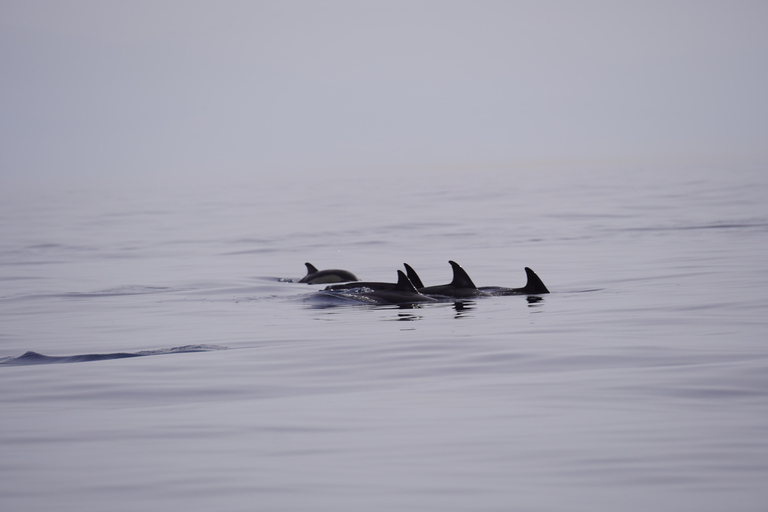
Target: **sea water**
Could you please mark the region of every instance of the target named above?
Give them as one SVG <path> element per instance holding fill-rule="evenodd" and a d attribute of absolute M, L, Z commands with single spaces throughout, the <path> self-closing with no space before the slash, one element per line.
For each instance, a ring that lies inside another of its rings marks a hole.
<path fill-rule="evenodd" d="M 549 165 L 398 171 L 362 168 L 304 174 L 275 174 L 269 170 L 205 179 L 80 179 L 50 183 L 16 182 L 0 193 L 0 508 L 5 511 L 314 510 L 527 511 L 766 510 L 768 494 L 768 172 L 756 166 L 648 164 Z M 451 281 L 450 259 L 460 263 L 478 286 L 523 287 L 525 265 L 534 269 L 552 292 L 541 297 L 507 296 L 407 307 L 328 303 L 315 293 L 324 286 L 299 284 L 306 260 L 321 268 L 346 268 L 365 280 L 394 281 L 404 262 L 414 266 L 427 286 Z"/>

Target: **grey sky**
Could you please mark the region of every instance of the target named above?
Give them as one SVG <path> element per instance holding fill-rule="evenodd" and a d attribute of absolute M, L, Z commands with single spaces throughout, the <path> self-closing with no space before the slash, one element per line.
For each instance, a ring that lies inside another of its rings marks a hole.
<path fill-rule="evenodd" d="M 196 172 L 401 165 L 467 165 L 537 160 L 682 157 L 764 159 L 768 151 L 768 1 L 498 2 L 398 1 L 308 2 L 76 1 L 0 1 L 0 169 L 3 174 L 46 172 Z"/>

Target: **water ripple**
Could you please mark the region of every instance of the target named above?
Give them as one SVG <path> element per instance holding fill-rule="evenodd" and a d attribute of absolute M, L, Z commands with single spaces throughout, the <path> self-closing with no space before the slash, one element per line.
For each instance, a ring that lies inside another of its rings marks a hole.
<path fill-rule="evenodd" d="M 221 350 L 227 350 L 228 347 L 213 345 L 187 345 L 173 348 L 132 352 L 128 352 L 84 354 L 71 356 L 49 356 L 32 351 L 28 351 L 22 355 L 17 357 L 12 357 L 0 358 L 0 365 L 5 366 L 17 366 L 50 364 L 73 363 L 107 360 L 180 353 L 203 352 Z"/>

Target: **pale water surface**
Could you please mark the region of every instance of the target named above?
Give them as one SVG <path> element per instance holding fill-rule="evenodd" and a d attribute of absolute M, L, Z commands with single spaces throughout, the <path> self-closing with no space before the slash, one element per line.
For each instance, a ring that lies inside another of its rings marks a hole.
<path fill-rule="evenodd" d="M 231 177 L 207 181 L 20 184 L 0 192 L 0 506 L 4 511 L 305 510 L 536 511 L 767 510 L 768 489 L 768 172 L 757 167 L 656 165 L 446 170 L 407 173 L 333 172 L 301 177 Z M 450 281 L 449 259 L 459 261 L 478 285 L 523 286 L 525 265 L 534 268 L 552 292 L 539 300 L 514 295 L 409 308 L 331 305 L 313 295 L 320 287 L 290 282 L 303 276 L 305 260 L 321 268 L 345 268 L 368 280 L 392 281 L 404 261 L 413 265 L 428 286 Z"/>

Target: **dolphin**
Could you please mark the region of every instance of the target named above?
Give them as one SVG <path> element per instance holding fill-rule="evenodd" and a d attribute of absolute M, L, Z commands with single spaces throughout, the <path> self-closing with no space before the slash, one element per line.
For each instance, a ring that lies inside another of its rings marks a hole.
<path fill-rule="evenodd" d="M 527 282 L 525 286 L 520 288 L 511 288 L 487 286 L 481 287 L 478 289 L 490 295 L 496 296 L 511 295 L 538 295 L 551 293 L 549 291 L 537 274 L 531 269 L 529 267 L 525 267 L 525 271 L 527 276 Z"/>
<path fill-rule="evenodd" d="M 324 289 L 327 291 L 331 291 L 348 290 L 361 288 L 365 288 L 371 290 L 390 290 L 396 287 L 398 283 L 376 282 L 357 281 L 343 284 L 331 284 Z M 410 265 L 403 263 L 407 273 L 407 276 L 416 289 L 423 288 L 423 285 L 419 277 Z"/>
<path fill-rule="evenodd" d="M 329 269 L 320 271 L 310 263 L 306 261 L 305 265 L 307 268 L 307 275 L 300 280 L 299 283 L 315 284 L 334 283 L 353 281 L 360 281 L 357 277 L 349 271 L 336 269 Z"/>
<path fill-rule="evenodd" d="M 460 265 L 453 261 L 448 261 L 453 269 L 453 279 L 451 283 L 445 285 L 441 285 L 426 287 L 422 287 L 418 290 L 425 295 L 437 295 L 458 298 L 464 298 L 488 295 L 487 293 L 477 288 L 468 275 Z"/>
<path fill-rule="evenodd" d="M 530 295 L 548 294 L 549 291 L 537 274 L 530 267 L 525 267 L 525 271 L 527 275 L 527 282 L 525 286 L 521 288 L 511 288 L 492 286 L 476 287 L 462 267 L 453 261 L 448 261 L 453 268 L 454 274 L 453 280 L 450 284 L 430 287 L 421 287 L 417 286 L 420 292 L 429 295 L 441 295 L 459 298 L 478 296 Z M 420 280 L 413 270 L 413 276 L 409 273 L 410 280 Z"/>
<path fill-rule="evenodd" d="M 405 274 L 401 270 L 397 270 L 398 282 L 390 288 L 382 288 L 376 289 L 358 285 L 357 287 L 338 289 L 329 289 L 333 287 L 327 287 L 322 293 L 360 300 L 374 304 L 382 304 L 405 305 L 426 302 L 437 302 L 436 298 L 425 295 L 419 292 Z M 377 284 L 392 285 L 392 283 L 379 283 Z"/>

